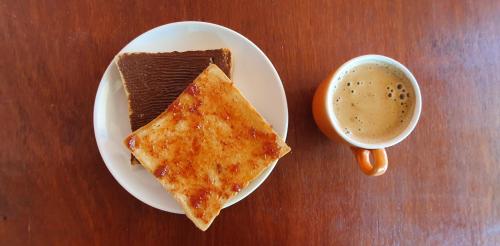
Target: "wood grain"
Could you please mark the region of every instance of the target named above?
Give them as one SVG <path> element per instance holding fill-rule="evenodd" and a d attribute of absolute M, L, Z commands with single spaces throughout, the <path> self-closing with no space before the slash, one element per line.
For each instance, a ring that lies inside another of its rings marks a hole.
<path fill-rule="evenodd" d="M 174 245 L 330 245 L 500 245 L 500 1 L 457 1 L 453 0 L 389 1 L 349 0 L 327 1 L 179 1 L 19 1 L 5 0 L 0 2 L 0 115 L 3 121 L 0 127 L 0 221 L 0 245 L 129 245 L 169 244 Z M 200 232 L 183 216 L 166 213 L 145 205 L 130 195 L 114 180 L 101 159 L 93 136 L 92 115 L 94 97 L 102 74 L 114 55 L 134 37 L 156 26 L 180 20 L 199 20 L 217 23 L 233 29 L 248 37 L 268 55 L 282 78 L 288 99 L 290 119 L 288 140 L 293 152 L 282 160 L 262 186 L 246 199 L 224 210 L 207 232 Z M 332 143 L 317 130 L 311 116 L 311 99 L 315 88 L 328 72 L 352 57 L 374 52 L 393 57 L 409 67 L 419 81 L 423 97 L 423 111 L 417 128 L 407 140 L 388 150 L 390 166 L 384 177 L 366 177 L 357 167 L 348 147 Z"/>

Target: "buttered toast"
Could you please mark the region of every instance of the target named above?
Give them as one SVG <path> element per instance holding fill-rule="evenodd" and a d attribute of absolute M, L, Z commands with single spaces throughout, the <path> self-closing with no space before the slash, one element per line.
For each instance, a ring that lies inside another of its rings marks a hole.
<path fill-rule="evenodd" d="M 202 230 L 206 230 L 223 207 L 225 203 L 258 176 L 272 163 L 290 151 L 290 149 L 265 120 L 246 99 L 217 65 L 211 64 L 193 81 L 167 109 L 151 122 L 135 131 L 124 140 L 125 145 L 147 170 L 173 195 L 196 226 Z"/>

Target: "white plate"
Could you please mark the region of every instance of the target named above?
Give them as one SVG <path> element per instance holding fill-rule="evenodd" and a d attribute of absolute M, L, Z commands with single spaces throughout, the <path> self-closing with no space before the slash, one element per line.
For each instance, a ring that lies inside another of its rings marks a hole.
<path fill-rule="evenodd" d="M 286 97 L 281 80 L 272 63 L 258 47 L 242 35 L 232 30 L 218 25 L 201 22 L 178 22 L 157 27 L 137 37 L 123 48 L 120 52 L 162 52 L 229 48 L 232 53 L 233 62 L 232 79 L 245 96 L 272 126 L 281 137 L 286 138 L 288 123 L 288 113 Z M 115 64 L 111 61 L 100 82 L 96 96 L 94 108 L 94 128 L 97 144 L 101 155 L 108 169 L 121 186 L 138 199 L 151 206 L 166 211 L 176 213 L 185 213 L 175 201 L 145 169 L 130 166 L 130 154 L 122 144 L 123 139 L 131 132 L 129 122 L 127 101 L 119 74 Z M 276 163 L 273 164 L 224 206 L 227 207 L 243 199 L 256 189 L 269 175 Z"/>

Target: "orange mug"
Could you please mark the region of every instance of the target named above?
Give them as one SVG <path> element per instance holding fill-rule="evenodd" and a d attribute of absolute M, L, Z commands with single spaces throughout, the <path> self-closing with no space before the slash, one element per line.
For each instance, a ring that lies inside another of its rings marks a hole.
<path fill-rule="evenodd" d="M 420 116 L 421 110 L 421 96 L 419 87 L 417 81 L 411 72 L 405 66 L 393 59 L 379 55 L 365 55 L 351 59 L 329 75 L 319 86 L 316 90 L 313 100 L 312 106 L 314 119 L 321 131 L 329 138 L 350 145 L 357 161 L 362 171 L 369 176 L 378 176 L 383 174 L 387 170 L 388 164 L 388 159 L 385 148 L 392 146 L 402 141 L 412 132 L 416 125 Z M 375 63 L 373 62 L 381 63 L 389 66 L 399 72 L 409 80 L 415 94 L 415 105 L 411 119 L 405 129 L 398 135 L 390 140 L 378 143 L 364 143 L 354 139 L 346 134 L 342 131 L 334 112 L 333 107 L 334 90 L 342 75 L 353 68 L 368 63 Z M 373 164 L 370 160 L 370 153 L 373 157 Z"/>

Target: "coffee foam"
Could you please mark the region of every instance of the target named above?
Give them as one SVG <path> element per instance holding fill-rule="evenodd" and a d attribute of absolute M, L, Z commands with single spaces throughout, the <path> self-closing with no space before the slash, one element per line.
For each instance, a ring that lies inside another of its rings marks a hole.
<path fill-rule="evenodd" d="M 368 143 L 373 143 L 382 142 L 393 138 L 401 133 L 408 124 L 413 113 L 415 104 L 414 100 L 415 96 L 412 85 L 407 78 L 400 72 L 387 65 L 380 63 L 367 63 L 345 71 L 342 75 L 338 77 L 337 82 L 334 86 L 334 110 L 337 118 L 344 133 L 349 136 L 360 141 Z"/>

